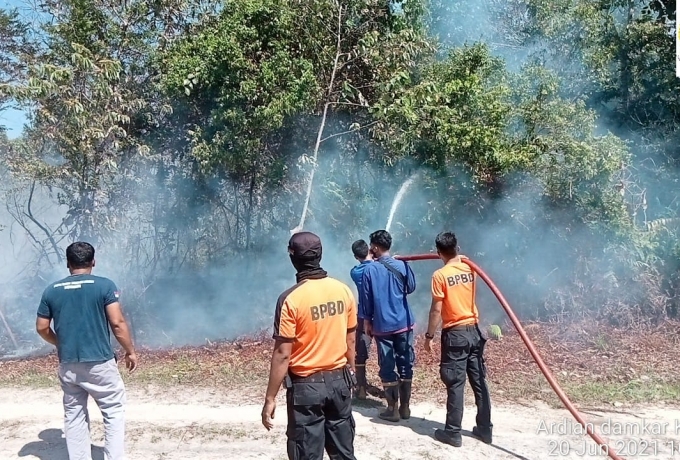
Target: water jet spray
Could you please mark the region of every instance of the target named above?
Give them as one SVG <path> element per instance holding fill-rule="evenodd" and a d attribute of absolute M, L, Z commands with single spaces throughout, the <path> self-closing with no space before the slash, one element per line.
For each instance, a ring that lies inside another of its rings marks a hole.
<path fill-rule="evenodd" d="M 401 202 L 407 190 L 414 181 L 418 175 L 417 171 L 407 179 L 402 185 L 395 196 L 391 207 L 390 212 L 386 226 L 385 230 L 389 232 L 390 227 L 397 208 Z"/>
<path fill-rule="evenodd" d="M 564 405 L 581 426 L 585 428 L 590 437 L 597 443 L 602 452 L 607 454 L 613 460 L 626 460 L 617 455 L 600 436 L 593 431 L 591 424 L 587 424 L 583 418 L 578 412 L 568 397 L 560 387 L 549 369 L 543 361 L 505 298 L 497 287 L 486 273 L 477 265 L 469 259 L 463 257 L 462 262 L 466 263 L 470 268 L 482 278 L 493 293 L 509 317 L 539 368 L 556 394 Z M 404 261 L 427 260 L 438 260 L 439 256 L 435 253 L 429 253 L 425 254 L 396 256 L 394 258 Z"/>

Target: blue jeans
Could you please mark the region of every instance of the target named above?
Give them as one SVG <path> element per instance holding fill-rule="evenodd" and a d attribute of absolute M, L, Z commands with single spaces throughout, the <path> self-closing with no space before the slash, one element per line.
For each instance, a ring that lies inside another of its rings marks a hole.
<path fill-rule="evenodd" d="M 385 336 L 375 336 L 378 352 L 379 376 L 383 384 L 388 384 L 397 382 L 400 380 L 411 380 L 413 375 L 413 367 L 415 359 L 415 354 L 413 344 L 414 335 L 413 329 L 405 332 L 393 334 Z"/>

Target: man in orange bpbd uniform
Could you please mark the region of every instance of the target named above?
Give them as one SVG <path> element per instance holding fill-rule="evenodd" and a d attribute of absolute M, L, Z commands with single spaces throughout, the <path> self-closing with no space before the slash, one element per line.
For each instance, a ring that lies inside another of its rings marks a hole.
<path fill-rule="evenodd" d="M 477 408 L 476 425 L 472 431 L 473 435 L 489 445 L 492 441 L 491 403 L 489 391 L 485 379 L 486 369 L 483 354 L 486 341 L 478 325 L 479 315 L 475 300 L 476 277 L 469 266 L 461 260 L 466 256 L 458 255 L 458 245 L 456 235 L 450 232 L 442 232 L 436 237 L 435 242 L 438 254 L 445 265 L 433 273 L 431 285 L 432 300 L 425 346 L 426 351 L 431 352 L 431 342 L 441 319 L 442 323 L 440 376 L 447 389 L 447 412 L 444 430 L 435 430 L 435 438 L 441 442 L 458 447 L 462 445 L 461 428 L 464 405 L 464 392 L 467 375 L 474 394 Z"/>
<path fill-rule="evenodd" d="M 329 276 L 321 267 L 322 245 L 318 236 L 309 232 L 301 232 L 293 235 L 289 241 L 288 252 L 296 271 L 297 284 L 281 294 L 276 306 L 273 338 L 275 342 L 265 402 L 262 412 L 262 422 L 267 430 L 271 430 L 276 406 L 275 399 L 281 384 L 285 381 L 288 423 L 287 430 L 287 451 L 289 460 L 322 460 L 325 450 L 331 460 L 356 460 L 354 453 L 355 423 L 352 413 L 352 389 L 356 386 L 355 365 L 355 332 L 357 325 L 357 309 L 354 296 L 349 286 Z"/>

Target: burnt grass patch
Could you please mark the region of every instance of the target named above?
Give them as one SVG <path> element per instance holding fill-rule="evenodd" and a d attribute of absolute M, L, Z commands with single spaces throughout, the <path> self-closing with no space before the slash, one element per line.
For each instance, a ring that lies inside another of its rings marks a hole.
<path fill-rule="evenodd" d="M 667 322 L 659 326 L 619 329 L 589 320 L 569 323 L 530 323 L 524 325 L 525 330 L 540 355 L 570 399 L 581 408 L 614 407 L 642 404 L 678 404 L 680 397 L 680 322 Z M 210 387 L 260 402 L 265 391 L 273 342 L 266 332 L 233 341 L 161 350 L 142 348 L 138 350 L 140 361 L 138 370 L 132 376 L 122 369 L 127 385 L 132 388 L 145 385 Z M 486 352 L 487 376 L 494 403 L 532 403 L 540 400 L 558 408 L 561 404 L 513 326 L 506 323 L 501 340 L 488 340 Z M 45 356 L 0 362 L 0 386 L 58 388 L 56 353 Z M 416 363 L 412 399 L 414 403 L 429 401 L 442 405 L 445 401 L 445 391 L 439 379 L 439 344 L 435 338 L 432 354 L 424 351 L 422 334 L 418 334 L 416 341 Z M 369 383 L 379 387 L 375 349 L 373 345 L 367 369 Z M 467 386 L 468 402 L 472 403 L 472 394 Z"/>

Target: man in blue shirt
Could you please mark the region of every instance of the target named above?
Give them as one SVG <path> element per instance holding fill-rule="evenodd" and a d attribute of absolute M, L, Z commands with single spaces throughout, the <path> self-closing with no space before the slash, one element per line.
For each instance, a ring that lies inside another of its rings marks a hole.
<path fill-rule="evenodd" d="M 364 319 L 361 314 L 361 303 L 362 281 L 364 270 L 367 265 L 372 262 L 372 254 L 370 253 L 368 244 L 362 239 L 355 241 L 352 245 L 352 251 L 355 258 L 359 263 L 350 270 L 350 275 L 357 288 L 358 300 L 358 320 L 356 336 L 356 356 L 357 398 L 363 400 L 367 398 L 366 361 L 368 360 L 369 352 L 371 347 L 372 337 L 366 333 L 364 326 Z"/>
<path fill-rule="evenodd" d="M 125 460 L 125 419 L 124 408 L 126 397 L 124 384 L 119 371 L 109 335 L 109 326 L 124 349 L 127 368 L 132 372 L 137 367 L 137 359 L 128 328 L 119 303 L 119 291 L 112 280 L 90 274 L 95 264 L 94 258 L 95 250 L 89 243 L 75 242 L 66 249 L 67 266 L 71 275 L 52 284 L 44 290 L 37 312 L 36 330 L 45 341 L 56 346 L 59 362 L 58 375 L 64 395 L 63 400 L 66 445 L 70 459 L 91 459 L 88 405 L 88 397 L 92 395 L 104 417 L 105 437 L 104 456 L 110 460 Z"/>
<path fill-rule="evenodd" d="M 411 417 L 409 407 L 411 387 L 415 357 L 413 343 L 414 316 L 406 297 L 416 290 L 415 276 L 408 263 L 392 258 L 389 253 L 392 243 L 392 236 L 386 230 L 378 230 L 370 235 L 371 252 L 376 263 L 367 264 L 362 279 L 359 311 L 364 320 L 366 332 L 376 338 L 378 349 L 379 375 L 383 385 L 388 406 L 385 412 L 380 413 L 380 418 L 394 422 Z"/>

